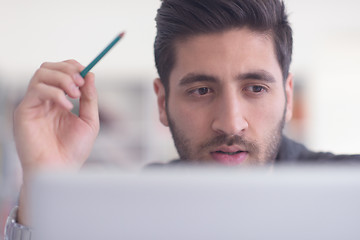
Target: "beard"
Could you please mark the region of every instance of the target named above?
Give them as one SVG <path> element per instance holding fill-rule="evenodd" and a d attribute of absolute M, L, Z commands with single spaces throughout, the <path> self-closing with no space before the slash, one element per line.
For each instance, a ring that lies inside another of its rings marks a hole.
<path fill-rule="evenodd" d="M 245 139 L 243 136 L 235 135 L 227 135 L 225 134 L 217 135 L 206 141 L 196 148 L 189 137 L 186 136 L 176 124 L 171 117 L 168 110 L 166 111 L 170 130 L 178 153 L 181 160 L 185 160 L 195 162 L 205 162 L 209 163 L 213 159 L 203 159 L 201 156 L 197 155 L 202 152 L 210 152 L 210 150 L 223 145 L 231 146 L 236 145 L 244 147 L 251 157 L 248 162 L 251 165 L 260 165 L 274 162 L 279 150 L 282 138 L 283 129 L 285 125 L 286 111 L 286 106 L 283 112 L 283 116 L 275 126 L 264 138 L 263 144 L 258 141 Z"/>

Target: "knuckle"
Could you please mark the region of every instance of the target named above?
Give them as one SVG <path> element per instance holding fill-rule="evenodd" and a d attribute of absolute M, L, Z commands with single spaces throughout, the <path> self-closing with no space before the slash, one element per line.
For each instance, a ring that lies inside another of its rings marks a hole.
<path fill-rule="evenodd" d="M 43 62 L 40 66 L 40 68 L 46 68 L 49 64 L 49 62 Z"/>
<path fill-rule="evenodd" d="M 73 70 L 74 70 L 78 71 L 82 69 L 83 67 L 79 62 L 74 59 L 71 59 L 64 62 L 71 64 L 73 68 Z"/>
<path fill-rule="evenodd" d="M 69 64 L 64 64 L 66 65 L 62 66 L 62 70 L 61 72 L 65 74 L 70 76 L 74 71 L 74 67 L 73 66 Z"/>
<path fill-rule="evenodd" d="M 40 68 L 36 70 L 34 74 L 34 76 L 38 76 L 41 75 L 44 70 L 42 69 L 44 68 Z"/>
<path fill-rule="evenodd" d="M 77 71 L 76 65 L 75 67 L 73 64 L 66 63 L 63 67 L 63 69 L 62 67 L 64 73 L 68 74 L 69 76 L 75 74 Z"/>
<path fill-rule="evenodd" d="M 31 80 L 30 81 L 30 85 L 28 86 L 32 86 L 40 81 L 41 77 L 43 74 L 45 70 L 43 69 L 45 68 L 40 68 L 36 70 Z"/>
<path fill-rule="evenodd" d="M 78 64 L 78 62 L 74 59 L 70 59 L 65 62 L 67 62 L 73 64 Z"/>

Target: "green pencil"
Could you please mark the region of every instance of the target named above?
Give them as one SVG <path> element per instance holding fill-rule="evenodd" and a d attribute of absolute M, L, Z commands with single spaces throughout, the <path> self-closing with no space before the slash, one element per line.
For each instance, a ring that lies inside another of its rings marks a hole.
<path fill-rule="evenodd" d="M 103 56 L 104 58 L 104 56 L 118 41 L 124 36 L 125 32 L 122 32 L 98 55 L 83 71 L 81 71 L 80 75 L 84 78 L 89 71 L 96 65 L 98 61 L 100 61 Z"/>

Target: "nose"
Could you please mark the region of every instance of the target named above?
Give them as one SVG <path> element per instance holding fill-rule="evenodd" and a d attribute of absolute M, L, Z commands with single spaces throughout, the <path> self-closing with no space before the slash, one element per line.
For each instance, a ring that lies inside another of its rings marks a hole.
<path fill-rule="evenodd" d="M 233 92 L 228 92 L 219 98 L 218 97 L 218 102 L 214 111 L 212 126 L 212 129 L 219 134 L 232 135 L 243 135 L 245 130 L 248 128 L 248 123 L 245 117 L 246 115 L 246 103 L 243 101 L 241 99 L 235 91 L 231 91 Z"/>

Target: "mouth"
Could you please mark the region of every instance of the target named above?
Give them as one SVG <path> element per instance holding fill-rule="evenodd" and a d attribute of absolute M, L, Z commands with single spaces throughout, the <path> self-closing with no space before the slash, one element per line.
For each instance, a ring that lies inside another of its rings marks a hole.
<path fill-rule="evenodd" d="M 220 151 L 216 151 L 215 153 L 224 154 L 231 155 L 229 156 L 234 155 L 244 152 L 244 151 L 229 152 Z"/>
<path fill-rule="evenodd" d="M 217 162 L 223 165 L 231 166 L 235 166 L 240 164 L 244 162 L 247 158 L 250 152 L 232 148 L 227 147 L 222 149 L 214 151 L 210 153 L 211 157 Z"/>

